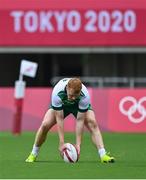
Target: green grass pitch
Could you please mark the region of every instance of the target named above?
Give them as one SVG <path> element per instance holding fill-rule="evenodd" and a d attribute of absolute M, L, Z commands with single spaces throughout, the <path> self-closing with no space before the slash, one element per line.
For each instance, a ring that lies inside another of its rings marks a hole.
<path fill-rule="evenodd" d="M 42 147 L 36 163 L 25 163 L 25 160 L 31 150 L 34 139 L 35 133 L 24 133 L 20 136 L 14 136 L 9 133 L 1 132 L 0 135 L 0 179 L 61 179 L 142 179 L 146 178 L 146 134 L 105 133 L 103 133 L 103 137 L 106 148 L 108 150 L 112 153 L 116 159 L 116 163 L 110 164 L 101 164 L 96 150 L 91 141 L 89 133 L 84 133 L 79 162 L 73 164 L 65 163 L 61 158 L 58 151 L 58 137 L 57 133 L 49 133 L 46 142 Z M 66 142 L 75 143 L 75 138 L 74 134 L 70 133 L 66 133 L 65 136 Z"/>

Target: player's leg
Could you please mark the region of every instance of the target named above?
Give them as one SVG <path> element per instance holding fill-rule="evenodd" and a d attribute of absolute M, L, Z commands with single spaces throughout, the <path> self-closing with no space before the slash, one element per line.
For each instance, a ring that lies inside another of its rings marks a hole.
<path fill-rule="evenodd" d="M 46 113 L 43 120 L 41 125 L 36 134 L 35 140 L 34 144 L 39 147 L 42 145 L 45 140 L 47 136 L 48 131 L 56 124 L 55 115 L 54 111 L 53 109 L 49 109 Z"/>
<path fill-rule="evenodd" d="M 94 112 L 92 110 L 88 110 L 86 114 L 85 125 L 87 127 L 91 134 L 92 140 L 95 145 L 98 149 L 104 148 L 104 146 L 102 136 L 100 130 L 96 121 Z"/>
<path fill-rule="evenodd" d="M 27 157 L 26 162 L 33 162 L 35 161 L 37 156 L 39 152 L 39 150 L 41 146 L 44 142 L 47 136 L 48 131 L 56 124 L 55 114 L 53 109 L 49 109 L 46 113 L 44 117 L 41 125 L 36 134 L 36 135 L 32 151 L 28 158 Z"/>
<path fill-rule="evenodd" d="M 90 110 L 89 109 L 86 113 L 85 125 L 89 130 L 91 134 L 92 140 L 98 150 L 99 156 L 100 154 L 101 162 L 114 162 L 114 158 L 109 156 L 109 155 L 106 154 L 106 150 L 105 150 L 103 141 L 101 133 L 95 117 L 94 111 Z"/>

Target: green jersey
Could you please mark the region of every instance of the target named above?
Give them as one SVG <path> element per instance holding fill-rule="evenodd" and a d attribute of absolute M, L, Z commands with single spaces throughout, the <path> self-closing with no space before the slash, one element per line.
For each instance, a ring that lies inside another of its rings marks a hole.
<path fill-rule="evenodd" d="M 68 100 L 67 95 L 66 87 L 68 82 L 70 79 L 71 78 L 66 78 L 61 80 L 54 86 L 51 99 L 51 107 L 55 110 L 64 110 L 65 116 L 66 116 L 71 113 L 72 113 L 76 116 L 78 111 L 81 112 L 85 112 L 89 109 L 90 105 L 90 99 L 88 91 L 86 87 L 82 84 L 82 87 L 80 95 L 78 98 L 72 101 Z"/>

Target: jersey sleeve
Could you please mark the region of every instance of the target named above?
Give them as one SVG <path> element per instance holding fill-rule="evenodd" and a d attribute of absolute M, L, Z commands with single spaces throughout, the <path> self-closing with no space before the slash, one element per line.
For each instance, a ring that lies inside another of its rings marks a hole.
<path fill-rule="evenodd" d="M 54 110 L 62 110 L 63 109 L 62 102 L 61 98 L 60 97 L 56 95 L 52 95 L 51 101 L 51 105 Z"/>
<path fill-rule="evenodd" d="M 90 104 L 90 99 L 89 95 L 84 97 L 80 100 L 78 110 L 80 112 L 84 112 L 88 111 L 88 108 Z"/>

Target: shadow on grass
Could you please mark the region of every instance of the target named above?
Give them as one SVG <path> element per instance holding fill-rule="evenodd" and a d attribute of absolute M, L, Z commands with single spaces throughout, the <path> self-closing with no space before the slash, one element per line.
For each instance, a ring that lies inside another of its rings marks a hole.
<path fill-rule="evenodd" d="M 53 160 L 38 160 L 34 163 L 59 163 L 60 164 L 65 163 L 63 161 L 59 161 L 55 160 L 57 161 Z"/>
<path fill-rule="evenodd" d="M 62 160 L 63 161 L 51 160 L 38 160 L 34 163 L 54 163 L 63 164 L 66 163 Z M 90 163 L 88 164 L 92 163 L 90 164 L 96 164 L 101 162 L 99 161 L 92 161 L 88 160 L 90 161 L 87 161 L 83 160 L 85 161 L 82 160 L 77 162 L 79 164 L 83 164 L 87 163 L 85 164 Z M 69 164 L 73 164 L 75 163 L 71 163 Z M 68 164 L 67 162 L 66 164 Z"/>

